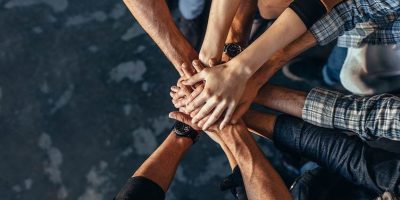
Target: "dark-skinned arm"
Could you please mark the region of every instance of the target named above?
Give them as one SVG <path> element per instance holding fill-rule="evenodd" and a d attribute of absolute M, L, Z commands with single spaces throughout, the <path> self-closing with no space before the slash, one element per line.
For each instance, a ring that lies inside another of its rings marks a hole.
<path fill-rule="evenodd" d="M 185 153 L 192 145 L 192 139 L 185 137 L 179 137 L 172 131 L 165 140 L 152 154 L 135 172 L 118 194 L 115 200 L 141 199 L 145 198 L 146 199 L 153 200 L 164 199 L 165 193 L 168 189 L 175 174 L 178 166 Z"/>
<path fill-rule="evenodd" d="M 170 61 L 175 67 L 178 72 L 182 75 L 180 67 L 183 63 L 191 63 L 191 61 L 198 58 L 198 54 L 184 37 L 175 24 L 165 1 L 163 0 L 146 0 L 142 1 L 132 0 L 124 0 L 124 2 L 134 17 L 155 42 Z"/>

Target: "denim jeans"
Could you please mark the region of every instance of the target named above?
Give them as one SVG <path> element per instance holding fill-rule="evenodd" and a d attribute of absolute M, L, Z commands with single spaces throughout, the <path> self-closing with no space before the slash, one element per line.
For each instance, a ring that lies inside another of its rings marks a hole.
<path fill-rule="evenodd" d="M 203 11 L 205 4 L 205 0 L 179 0 L 179 9 L 182 15 L 185 19 L 190 20 L 194 19 L 201 15 L 201 14 Z"/>
<path fill-rule="evenodd" d="M 337 175 L 342 177 L 355 186 L 361 187 L 375 194 L 382 194 L 387 191 L 390 192 L 396 196 L 400 196 L 400 155 L 395 153 L 389 152 L 379 149 L 373 148 L 364 143 L 357 137 L 344 134 L 337 130 L 318 127 L 307 123 L 300 119 L 286 115 L 282 115 L 278 117 L 275 125 L 273 137 L 275 145 L 280 149 L 296 155 L 301 156 L 313 161 L 326 170 Z M 330 181 L 326 179 L 321 179 L 324 181 Z M 316 192 L 323 192 L 317 190 Z"/>
<path fill-rule="evenodd" d="M 330 54 L 326 64 L 324 66 L 322 72 L 324 82 L 329 85 L 332 86 L 340 83 L 340 73 L 347 55 L 347 48 L 346 48 L 335 46 Z"/>

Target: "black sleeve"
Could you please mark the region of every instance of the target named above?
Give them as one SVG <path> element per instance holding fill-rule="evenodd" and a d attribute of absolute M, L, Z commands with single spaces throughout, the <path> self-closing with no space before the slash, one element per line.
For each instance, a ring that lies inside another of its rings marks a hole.
<path fill-rule="evenodd" d="M 349 181 L 358 186 L 362 186 L 375 192 L 381 194 L 386 191 L 390 191 L 396 195 L 400 195 L 400 154 L 393 153 L 371 147 L 364 143 L 357 137 L 351 136 L 338 132 L 337 130 L 318 127 L 307 123 L 300 119 L 285 115 L 278 117 L 275 125 L 273 137 L 276 147 L 307 158 L 316 162 L 330 171 L 341 175 Z"/>
<path fill-rule="evenodd" d="M 318 0 L 294 0 L 289 6 L 299 17 L 303 22 L 307 28 L 308 29 L 309 28 L 323 16 L 327 11 L 322 3 Z"/>
<path fill-rule="evenodd" d="M 128 179 L 128 180 L 114 199 L 115 200 L 161 200 L 165 199 L 165 193 L 159 185 L 148 179 L 147 178 L 138 176 L 139 177 L 132 177 Z"/>
<path fill-rule="evenodd" d="M 340 3 L 345 0 L 294 0 L 289 6 L 300 18 L 306 26 L 307 28 L 308 29 L 328 12 L 333 9 L 336 5 Z"/>

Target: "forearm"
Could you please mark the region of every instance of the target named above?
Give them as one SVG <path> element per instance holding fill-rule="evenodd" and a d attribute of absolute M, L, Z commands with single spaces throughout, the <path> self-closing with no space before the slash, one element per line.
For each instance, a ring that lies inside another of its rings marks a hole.
<path fill-rule="evenodd" d="M 172 63 L 178 71 L 182 75 L 180 68 L 181 64 L 185 62 L 190 64 L 192 60 L 197 59 L 198 55 L 197 53 L 181 33 L 176 26 L 170 13 L 165 1 L 163 0 L 148 0 L 144 1 L 130 0 L 124 0 L 124 2 L 129 9 L 132 14 L 143 28 L 146 31 L 159 47 L 162 51 Z"/>
<path fill-rule="evenodd" d="M 257 9 L 257 1 L 255 0 L 247 0 L 245 1 L 241 1 L 238 9 L 232 22 L 232 24 L 229 30 L 225 43 L 234 43 L 238 44 L 242 47 L 246 47 L 248 44 L 249 39 L 254 15 Z"/>
<path fill-rule="evenodd" d="M 243 132 L 239 132 L 231 129 L 223 132 L 221 135 L 227 146 L 237 161 L 242 174 L 247 196 L 251 200 L 280 199 L 278 200 L 287 199 L 291 199 L 290 193 L 284 184 L 281 178 L 269 162 L 268 162 L 255 141 L 247 131 Z"/>
<path fill-rule="evenodd" d="M 149 179 L 156 183 L 166 192 L 175 174 L 178 165 L 185 152 L 190 148 L 192 144 L 192 140 L 189 138 L 175 136 L 177 134 L 171 133 L 159 147 L 154 152 L 139 168 L 134 174 L 133 177 L 141 176 Z"/>
<path fill-rule="evenodd" d="M 208 20 L 207 29 L 202 46 L 200 52 L 200 60 L 204 63 L 208 63 L 208 59 L 213 58 L 217 59 L 218 61 L 221 59 L 223 47 L 225 41 L 227 37 L 228 32 L 241 1 L 239 0 L 220 0 L 218 1 L 212 1 L 212 3 Z"/>
<path fill-rule="evenodd" d="M 261 87 L 278 71 L 293 58 L 315 45 L 316 45 L 316 40 L 311 33 L 307 31 L 307 32 L 288 45 L 284 48 L 274 53 L 269 60 L 260 67 L 251 78 L 251 80 L 256 82 L 257 89 Z"/>
<path fill-rule="evenodd" d="M 273 24 L 273 25 L 245 50 L 239 55 L 230 61 L 236 66 L 243 66 L 236 68 L 236 73 L 242 74 L 248 77 L 252 76 L 273 54 L 295 40 L 306 32 L 306 28 L 299 18 L 292 10 L 288 8 L 280 16 Z"/>
<path fill-rule="evenodd" d="M 220 145 L 226 156 L 228 160 L 230 166 L 232 170 L 237 166 L 237 162 L 233 155 L 232 156 L 232 152 L 229 149 L 225 144 L 220 144 Z"/>
<path fill-rule="evenodd" d="M 271 114 L 263 113 L 258 111 L 252 110 L 248 110 L 243 116 L 243 118 L 242 118 L 250 131 L 262 137 L 272 140 L 272 136 L 275 123 L 276 119 L 276 116 Z"/>
<path fill-rule="evenodd" d="M 287 88 L 266 84 L 260 89 L 256 98 L 255 99 L 255 103 L 266 106 L 266 107 L 285 113 L 301 118 L 302 116 L 302 111 L 307 97 L 307 93 L 305 92 L 294 90 Z"/>

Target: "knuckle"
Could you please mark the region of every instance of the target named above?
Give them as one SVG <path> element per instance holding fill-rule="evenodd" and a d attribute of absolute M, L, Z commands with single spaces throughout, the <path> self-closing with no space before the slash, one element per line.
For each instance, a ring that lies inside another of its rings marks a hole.
<path fill-rule="evenodd" d="M 212 94 L 211 90 L 207 88 L 205 90 L 204 88 L 204 93 L 206 97 L 210 97 Z"/>

